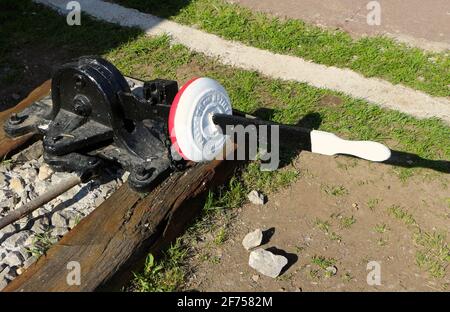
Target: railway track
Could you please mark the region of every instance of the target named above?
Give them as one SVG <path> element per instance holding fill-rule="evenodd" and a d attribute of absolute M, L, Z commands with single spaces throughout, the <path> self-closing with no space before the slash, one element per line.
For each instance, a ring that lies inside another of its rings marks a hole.
<path fill-rule="evenodd" d="M 124 184 L 90 214 L 83 219 L 33 264 L 6 286 L 2 291 L 93 291 L 103 289 L 119 289 L 129 281 L 132 270 L 139 268 L 146 254 L 150 252 L 156 255 L 184 231 L 185 227 L 202 210 L 204 198 L 209 190 L 224 183 L 238 165 L 237 161 L 215 161 L 206 163 L 192 164 L 186 171 L 173 173 L 152 191 L 144 195 L 133 191 L 128 184 Z M 13 139 L 8 138 L 0 126 L 0 157 L 8 157 L 19 151 L 30 141 L 40 139 L 33 135 L 27 135 Z M 46 81 L 15 107 L 0 114 L 0 123 L 3 124 L 11 114 L 18 112 L 50 93 L 51 81 Z M 70 263 L 78 263 L 80 270 L 80 284 L 68 283 L 68 278 Z"/>

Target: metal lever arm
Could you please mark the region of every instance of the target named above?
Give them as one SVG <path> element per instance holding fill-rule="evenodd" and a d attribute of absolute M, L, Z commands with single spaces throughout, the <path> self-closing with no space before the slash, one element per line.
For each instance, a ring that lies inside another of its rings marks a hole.
<path fill-rule="evenodd" d="M 213 122 L 222 129 L 225 134 L 227 130 L 227 126 L 236 126 L 241 125 L 245 127 L 249 125 L 260 126 L 279 126 L 280 135 L 285 136 L 289 136 L 293 139 L 301 142 L 305 149 L 315 153 L 326 155 L 346 154 L 372 161 L 380 162 L 389 159 L 391 155 L 390 150 L 383 144 L 371 141 L 353 141 L 345 140 L 331 133 L 294 126 L 285 125 L 269 121 L 262 120 L 257 118 L 248 118 L 240 116 L 221 114 L 214 114 L 212 117 Z"/>

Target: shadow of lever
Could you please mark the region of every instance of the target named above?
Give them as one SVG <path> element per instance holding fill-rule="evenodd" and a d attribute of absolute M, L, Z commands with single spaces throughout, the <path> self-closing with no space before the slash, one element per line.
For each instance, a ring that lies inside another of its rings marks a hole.
<path fill-rule="evenodd" d="M 450 161 L 442 160 L 433 160 L 425 159 L 415 154 L 399 151 L 391 150 L 391 157 L 387 160 L 381 163 L 397 166 L 408 168 L 414 168 L 418 167 L 422 168 L 426 168 L 445 173 L 450 174 Z"/>

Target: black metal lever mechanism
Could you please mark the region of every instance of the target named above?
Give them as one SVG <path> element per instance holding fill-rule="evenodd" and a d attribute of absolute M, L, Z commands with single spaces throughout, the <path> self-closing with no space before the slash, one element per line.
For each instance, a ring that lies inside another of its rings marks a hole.
<path fill-rule="evenodd" d="M 51 97 L 34 103 L 23 111 L 10 117 L 5 126 L 6 133 L 13 137 L 32 132 L 43 134 L 44 160 L 56 170 L 79 172 L 81 176 L 88 175 L 97 170 L 105 159 L 117 162 L 130 172 L 128 180 L 131 187 L 139 192 L 149 190 L 172 170 L 184 166 L 183 158 L 198 161 L 208 160 L 203 152 L 210 142 L 217 153 L 221 152 L 227 133 L 227 126 L 274 126 L 303 145 L 303 149 L 326 155 L 347 154 L 373 161 L 385 161 L 392 154 L 387 147 L 379 143 L 367 141 L 352 141 L 344 140 L 331 133 L 275 123 L 246 116 L 231 109 L 231 104 L 224 88 L 217 82 L 209 78 L 196 78 L 185 84 L 179 92 L 176 81 L 159 79 L 145 82 L 142 87 L 132 89 L 129 82 L 112 64 L 101 58 L 83 57 L 59 68 L 52 78 Z M 218 127 L 226 132 L 219 135 L 215 131 Z"/>
<path fill-rule="evenodd" d="M 171 104 L 178 90 L 177 81 L 159 79 L 145 82 L 143 86 L 132 91 L 129 83 L 121 73 L 110 63 L 103 59 L 94 57 L 83 57 L 75 61 L 64 65 L 57 70 L 52 79 L 51 94 L 51 102 L 48 98 L 36 102 L 23 111 L 12 116 L 5 124 L 5 130 L 8 135 L 15 137 L 31 132 L 43 134 L 44 160 L 57 171 L 74 171 L 84 175 L 99 169 L 103 158 L 117 162 L 130 172 L 128 180 L 131 187 L 138 191 L 147 191 L 175 167 L 182 165 L 179 161 L 173 161 L 167 127 L 167 119 Z"/>

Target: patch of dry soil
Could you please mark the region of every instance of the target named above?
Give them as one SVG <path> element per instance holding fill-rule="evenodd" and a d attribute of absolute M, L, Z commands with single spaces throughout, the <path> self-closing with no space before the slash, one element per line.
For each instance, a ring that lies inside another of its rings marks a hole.
<path fill-rule="evenodd" d="M 423 231 L 442 231 L 448 238 L 450 217 L 448 176 L 429 178 L 417 175 L 402 183 L 393 171 L 392 167 L 344 157 L 330 157 L 303 152 L 294 164 L 302 172 L 299 180 L 288 188 L 268 196 L 268 202 L 265 206 L 245 205 L 234 221 L 225 243 L 208 251 L 214 261 L 204 259 L 205 248 L 197 247 L 189 264 L 193 271 L 186 288 L 204 291 L 366 291 L 422 291 L 445 290 L 450 280 L 449 267 L 443 278 L 432 278 L 427 270 L 416 265 L 416 253 L 423 248 L 414 242 L 414 229 L 388 212 L 390 206 L 397 205 L 412 215 Z M 240 245 L 244 235 L 257 228 L 265 230 L 272 229 L 273 234 L 264 248 L 275 247 L 286 252 L 290 261 L 288 269 L 277 279 L 262 276 L 248 266 L 249 253 Z M 314 255 L 336 259 L 337 275 L 327 277 L 324 270 L 312 262 Z M 371 261 L 378 261 L 381 266 L 381 286 L 369 286 L 367 282 L 367 264 Z M 353 216 L 355 222 L 346 228 L 344 222 Z M 379 232 L 383 224 L 386 229 L 382 234 L 374 229 L 378 226 Z M 324 223 L 329 222 L 327 233 Z"/>

